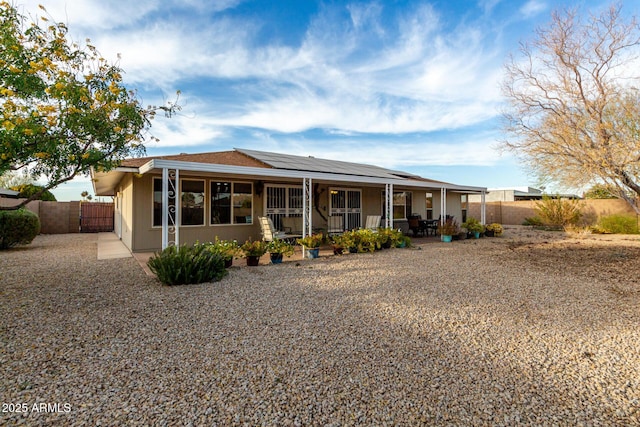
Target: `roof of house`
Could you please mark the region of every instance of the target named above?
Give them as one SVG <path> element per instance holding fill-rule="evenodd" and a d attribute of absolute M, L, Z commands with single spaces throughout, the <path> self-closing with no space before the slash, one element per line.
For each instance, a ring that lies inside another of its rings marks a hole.
<path fill-rule="evenodd" d="M 342 174 L 397 179 L 398 177 L 416 179 L 421 177 L 405 172 L 392 170 L 373 165 L 364 164 L 317 158 L 310 156 L 307 157 L 287 154 L 241 149 L 235 149 L 237 151 L 277 169 L 319 172 L 334 173 Z"/>
<path fill-rule="evenodd" d="M 228 151 L 214 152 L 190 154 L 184 153 L 173 155 L 157 156 L 145 157 L 126 159 L 121 162 L 121 167 L 139 167 L 154 159 L 171 160 L 190 162 L 214 164 L 220 164 L 236 166 L 255 167 L 261 167 L 265 168 L 272 167 L 266 164 L 237 150 L 233 151 Z"/>
<path fill-rule="evenodd" d="M 414 186 L 430 186 L 465 191 L 484 191 L 484 188 L 463 186 L 427 179 L 410 173 L 364 164 L 286 154 L 236 148 L 232 151 L 171 155 L 136 158 L 123 160 L 118 168 L 105 172 L 92 171 L 93 184 L 96 195 L 114 195 L 115 187 L 126 173 L 145 173 L 154 169 L 167 167 L 183 170 L 206 172 L 249 174 L 254 176 L 298 178 L 307 176 L 344 182 L 379 183 L 393 183 Z"/>

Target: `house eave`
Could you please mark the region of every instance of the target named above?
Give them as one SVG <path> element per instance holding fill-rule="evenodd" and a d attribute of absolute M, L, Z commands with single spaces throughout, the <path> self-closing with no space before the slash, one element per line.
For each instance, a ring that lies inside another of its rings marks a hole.
<path fill-rule="evenodd" d="M 100 172 L 96 171 L 92 167 L 90 171 L 94 193 L 97 196 L 115 196 L 115 189 L 126 173 L 139 173 L 139 168 L 131 167 L 118 167 L 108 171 Z"/>
<path fill-rule="evenodd" d="M 394 179 L 356 175 L 304 171 L 284 169 L 265 168 L 191 162 L 178 161 L 174 160 L 153 159 L 138 168 L 137 173 L 144 174 L 164 169 L 173 169 L 185 171 L 208 173 L 231 174 L 269 178 L 278 178 L 299 179 L 310 178 L 314 180 L 368 184 L 391 184 L 399 186 L 436 189 L 444 188 L 448 190 L 472 193 L 483 193 L 487 188 L 479 187 L 463 186 L 447 183 L 414 180 L 408 179 Z"/>

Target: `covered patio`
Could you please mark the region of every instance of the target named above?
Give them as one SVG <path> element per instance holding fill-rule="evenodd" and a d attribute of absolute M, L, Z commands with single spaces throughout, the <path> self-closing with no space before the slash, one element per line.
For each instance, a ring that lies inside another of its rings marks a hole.
<path fill-rule="evenodd" d="M 300 235 L 305 236 L 319 229 L 328 230 L 331 218 L 345 230 L 361 228 L 367 215 L 381 217 L 380 227 L 408 230 L 407 218 L 417 214 L 426 219 L 446 218 L 450 214 L 463 223 L 469 194 L 484 196 L 486 188 L 460 185 L 432 180 L 408 173 L 367 165 L 307 157 L 235 149 L 231 152 L 168 156 L 125 161 L 120 168 L 107 172 L 94 172 L 94 184 L 97 195 L 113 195 L 116 199 L 116 232 L 133 252 L 155 250 L 190 242 L 210 240 L 214 238 L 244 240 L 261 238 L 257 216 L 268 216 L 279 230 L 284 228 L 283 219 L 293 217 L 301 226 Z"/>

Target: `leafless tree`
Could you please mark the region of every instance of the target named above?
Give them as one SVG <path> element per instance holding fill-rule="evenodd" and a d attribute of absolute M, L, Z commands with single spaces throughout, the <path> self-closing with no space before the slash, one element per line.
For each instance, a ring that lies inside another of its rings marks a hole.
<path fill-rule="evenodd" d="M 510 57 L 505 67 L 506 73 L 502 89 L 509 103 L 504 113 L 507 139 L 502 146 L 515 153 L 545 183 L 554 182 L 565 188 L 577 188 L 600 183 L 614 190 L 616 196 L 625 199 L 640 215 L 640 209 L 635 202 L 640 193 L 640 91 L 636 86 L 639 82 L 640 27 L 634 17 L 624 17 L 621 5 L 612 5 L 604 12 L 583 17 L 577 9 L 554 13 L 550 24 L 546 27 L 538 29 L 532 41 L 520 45 L 519 55 Z"/>

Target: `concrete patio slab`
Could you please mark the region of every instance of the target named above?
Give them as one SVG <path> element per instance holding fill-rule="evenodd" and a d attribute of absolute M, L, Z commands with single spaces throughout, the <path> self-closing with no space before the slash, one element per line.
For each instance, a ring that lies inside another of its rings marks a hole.
<path fill-rule="evenodd" d="M 130 251 L 118 237 L 114 232 L 104 232 L 98 233 L 97 252 L 97 259 L 100 260 L 108 259 L 127 258 L 132 256 Z"/>

